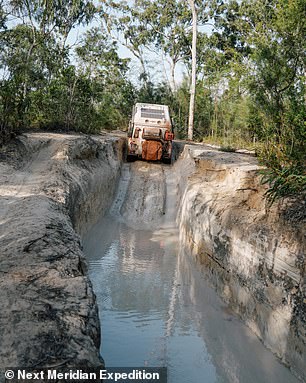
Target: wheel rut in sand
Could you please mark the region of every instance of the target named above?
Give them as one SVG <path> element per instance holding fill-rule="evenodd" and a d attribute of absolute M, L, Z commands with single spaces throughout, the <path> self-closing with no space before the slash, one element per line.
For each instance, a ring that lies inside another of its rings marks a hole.
<path fill-rule="evenodd" d="M 133 226 L 135 229 L 140 228 L 156 227 L 160 224 L 165 213 L 166 203 L 166 192 L 165 165 L 137 161 L 133 163 L 123 165 L 121 181 L 120 181 L 117 194 L 112 209 L 112 213 L 118 217 L 128 225 Z"/>

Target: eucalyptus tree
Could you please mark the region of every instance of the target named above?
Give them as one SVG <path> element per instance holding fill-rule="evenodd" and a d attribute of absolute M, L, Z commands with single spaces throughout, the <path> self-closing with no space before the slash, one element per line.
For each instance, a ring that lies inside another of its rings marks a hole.
<path fill-rule="evenodd" d="M 197 44 L 198 22 L 198 17 L 197 8 L 194 0 L 188 0 L 192 11 L 192 50 L 191 48 L 192 62 L 191 82 L 190 89 L 190 103 L 189 110 L 188 133 L 188 139 L 191 140 L 193 139 L 194 121 L 195 99 L 196 85 L 196 69 L 197 61 L 196 63 L 197 57 Z"/>
<path fill-rule="evenodd" d="M 170 69 L 171 87 L 175 94 L 176 86 L 175 70 L 177 65 L 180 61 L 192 67 L 191 73 L 190 102 L 189 138 L 192 139 L 192 125 L 194 112 L 195 98 L 196 74 L 196 55 L 197 47 L 196 38 L 198 26 L 198 22 L 202 26 L 208 22 L 210 17 L 210 3 L 205 1 L 185 0 L 154 0 L 116 1 L 106 0 L 102 2 L 100 14 L 102 18 L 104 27 L 110 35 L 118 40 L 124 45 L 129 48 L 134 55 L 138 58 L 142 66 L 142 76 L 148 80 L 148 72 L 146 67 L 145 52 L 145 48 L 163 53 L 170 63 Z"/>
<path fill-rule="evenodd" d="M 187 4 L 184 0 L 155 0 L 151 1 L 147 0 L 136 1 L 136 6 L 134 9 L 134 13 L 137 18 L 137 22 L 145 26 L 146 30 L 147 41 L 155 48 L 156 52 L 161 51 L 168 61 L 170 65 L 170 85 L 175 92 L 176 86 L 175 73 L 175 69 L 178 63 L 186 59 L 186 55 L 190 57 L 190 52 L 185 50 L 189 43 L 189 30 L 191 25 L 190 16 L 190 11 Z"/>
<path fill-rule="evenodd" d="M 2 64 L 6 78 L 2 79 L 2 86 L 11 88 L 11 95 L 5 98 L 7 104 L 9 98 L 15 112 L 15 126 L 28 126 L 28 115 L 33 100 L 31 93 L 40 87 L 45 89 L 47 84 L 51 81 L 52 76 L 56 76 L 68 62 L 69 47 L 66 46 L 67 37 L 74 26 L 89 22 L 93 15 L 95 8 L 91 1 L 73 0 L 57 0 L 53 1 L 37 0 L 9 0 L 2 3 L 1 14 L 7 18 L 6 28 L 1 32 L 2 52 Z"/>
<path fill-rule="evenodd" d="M 257 2 L 256 13 L 248 19 L 256 25 L 251 34 L 251 44 L 255 46 L 251 56 L 256 68 L 250 82 L 251 90 L 254 96 L 254 100 L 264 113 L 264 130 L 266 138 L 266 144 L 262 158 L 270 167 L 267 180 L 271 182 L 270 197 L 274 198 L 297 193 L 297 191 L 306 191 L 305 165 L 306 161 L 306 134 L 305 123 L 306 117 L 305 94 L 306 44 L 306 10 L 304 1 L 294 0 L 288 2 L 284 0 L 275 1 L 268 7 L 261 1 Z M 257 19 L 260 14 L 262 19 Z"/>
<path fill-rule="evenodd" d="M 119 57 L 117 43 L 105 37 L 102 31 L 97 27 L 93 27 L 85 33 L 80 45 L 76 49 L 77 56 L 81 65 L 89 77 L 90 76 L 96 78 L 107 78 L 107 81 L 111 80 L 113 82 L 126 76 L 130 59 L 124 59 Z"/>
<path fill-rule="evenodd" d="M 52 1 L 42 0 L 8 0 L 6 5 L 7 11 L 17 22 L 28 25 L 32 28 L 34 38 L 35 34 L 38 30 L 46 38 L 52 34 L 56 34 L 57 40 L 62 40 L 60 45 L 64 46 L 71 30 L 76 26 L 82 24 L 88 24 L 92 18 L 96 10 L 93 1 L 87 0 L 56 0 Z"/>
<path fill-rule="evenodd" d="M 195 105 L 195 97 L 197 76 L 196 72 L 197 62 L 197 45 L 198 25 L 202 26 L 208 23 L 209 19 L 210 9 L 209 3 L 205 1 L 187 0 L 164 1 L 158 0 L 153 2 L 145 1 L 141 1 L 145 10 L 142 13 L 142 17 L 145 21 L 154 39 L 156 46 L 160 49 L 170 58 L 171 65 L 171 78 L 172 88 L 176 91 L 175 72 L 175 68 L 178 62 L 182 61 L 188 65 L 191 64 L 189 120 L 188 125 L 188 137 L 191 141 L 193 137 L 193 132 Z"/>
<path fill-rule="evenodd" d="M 147 69 L 147 62 L 145 56 L 145 49 L 149 47 L 152 41 L 152 37 L 147 29 L 145 24 L 139 15 L 138 5 L 138 1 L 121 1 L 102 0 L 99 10 L 100 19 L 101 21 L 103 30 L 114 40 L 126 47 L 136 58 L 139 62 L 141 66 L 141 72 L 138 79 L 145 81 L 143 82 L 147 84 L 149 80 L 149 72 Z"/>
<path fill-rule="evenodd" d="M 117 43 L 106 37 L 104 33 L 97 27 L 93 27 L 85 33 L 84 37 L 80 45 L 76 49 L 79 70 L 89 81 L 91 85 L 91 104 L 96 113 L 97 119 L 100 123 L 100 126 L 110 128 L 114 126 L 126 127 L 128 117 L 131 111 L 134 100 L 134 89 L 127 77 L 128 67 L 130 59 L 124 59 L 119 57 Z"/>
<path fill-rule="evenodd" d="M 235 58 L 239 57 L 239 64 L 235 67 L 240 71 L 244 66 L 243 74 L 247 81 L 249 97 L 261 120 L 258 132 L 264 144 L 260 157 L 269 168 L 267 179 L 271 184 L 270 194 L 272 199 L 278 196 L 293 194 L 306 188 L 305 166 L 305 127 L 304 123 L 306 113 L 305 104 L 306 30 L 306 10 L 304 2 L 300 0 L 273 0 L 268 3 L 263 0 L 245 0 L 219 4 L 217 23 L 220 30 L 219 37 L 219 47 L 223 52 L 228 51 L 234 52 Z"/>

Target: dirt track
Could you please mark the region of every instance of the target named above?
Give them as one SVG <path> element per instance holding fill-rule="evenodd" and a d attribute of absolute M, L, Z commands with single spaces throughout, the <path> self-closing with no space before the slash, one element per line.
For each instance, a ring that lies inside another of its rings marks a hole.
<path fill-rule="evenodd" d="M 305 327 L 305 314 L 303 296 L 303 269 L 305 262 L 303 251 L 302 223 L 297 224 L 285 219 L 280 220 L 280 212 L 275 208 L 268 212 L 263 201 L 263 190 L 256 175 L 257 170 L 256 159 L 229 153 L 223 153 L 198 145 L 185 147 L 184 156 L 173 166 L 142 162 L 122 165 L 123 139 L 110 135 L 91 137 L 82 135 L 30 134 L 21 137 L 15 146 L 11 146 L 0 156 L 0 286 L 1 290 L 0 301 L 0 369 L 9 366 L 101 366 L 98 352 L 100 332 L 95 299 L 87 273 L 79 237 L 98 216 L 109 208 L 118 189 L 117 203 L 113 207 L 132 228 L 159 230 L 169 207 L 166 184 L 173 173 L 177 189 L 178 205 L 171 207 L 175 214 L 179 211 L 180 229 L 186 243 L 204 263 L 208 261 L 222 268 L 215 273 L 219 276 L 225 271 L 225 279 L 218 282 L 221 295 L 233 304 L 235 309 L 274 352 L 302 370 Z M 121 173 L 121 184 L 116 188 Z"/>
<path fill-rule="evenodd" d="M 0 169 L 0 239 L 1 243 L 0 268 L 1 307 L 0 320 L 0 369 L 10 366 L 35 366 L 40 367 L 57 366 L 100 366 L 101 362 L 98 352 L 100 341 L 100 331 L 96 305 L 90 282 L 87 277 L 86 266 L 80 245 L 80 239 L 76 231 L 81 234 L 100 212 L 109 206 L 113 198 L 121 165 L 121 138 L 108 136 L 92 138 L 77 135 L 45 134 L 23 135 L 1 154 Z M 126 190 L 120 187 L 120 193 L 124 192 L 120 206 L 121 213 L 128 224 L 151 227 L 158 226 L 164 214 L 166 191 L 163 165 L 136 162 L 131 164 L 123 164 L 122 172 L 127 178 Z"/>
<path fill-rule="evenodd" d="M 120 212 L 126 223 L 131 225 L 136 228 L 153 227 L 158 226 L 165 212 L 166 194 L 165 171 L 165 165 L 137 161 L 130 164 L 124 164 L 122 169 L 124 176 L 118 189 L 119 194 L 124 194 L 121 207 Z M 127 187 L 124 187 L 123 182 L 128 182 Z"/>

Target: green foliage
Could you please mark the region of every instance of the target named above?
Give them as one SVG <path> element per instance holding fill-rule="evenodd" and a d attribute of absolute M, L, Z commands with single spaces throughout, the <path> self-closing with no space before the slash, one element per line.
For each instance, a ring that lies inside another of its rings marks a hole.
<path fill-rule="evenodd" d="M 39 0 L 0 0 L 0 144 L 16 131 L 31 128 L 55 129 L 97 132 L 101 129 L 126 128 L 135 101 L 168 104 L 171 109 L 177 137 L 186 138 L 189 108 L 191 55 L 191 14 L 188 0 L 103 1 L 99 3 L 88 0 L 43 1 Z M 259 160 L 268 167 L 263 180 L 271 185 L 267 195 L 270 200 L 305 192 L 306 134 L 305 86 L 306 10 L 304 0 L 231 0 L 225 1 L 196 1 L 199 25 L 197 53 L 197 74 L 194 131 L 195 140 L 217 142 L 225 151 L 244 146 L 251 148 L 256 146 Z M 161 54 L 170 64 L 170 83 L 154 83 L 150 75 L 148 63 L 156 53 Z M 129 80 L 130 60 L 121 58 L 118 54 L 119 42 L 130 50 L 141 64 L 136 85 Z M 95 16 L 95 27 L 89 27 L 76 47 L 68 46 L 69 34 L 75 27 L 89 25 Z M 175 69 L 178 63 L 185 65 L 187 74 L 179 84 L 176 78 Z M 204 26 L 212 26 L 211 33 L 206 33 Z"/>
<path fill-rule="evenodd" d="M 135 90 L 126 76 L 128 68 L 128 60 L 118 58 L 117 45 L 106 39 L 96 27 L 87 32 L 75 51 L 77 63 L 71 64 L 71 47 L 65 45 L 69 31 L 76 25 L 89 21 L 94 10 L 92 3 L 76 1 L 59 3 L 51 2 L 46 9 L 40 2 L 28 2 L 21 1 L 8 3 L 5 13 L 23 15 L 23 22 L 15 25 L 5 25 L 4 11 L 0 15 L 0 47 L 0 144 L 10 137 L 11 133 L 24 129 L 49 129 L 74 130 L 88 132 L 96 132 L 104 128 L 126 127 L 129 114 L 133 104 Z"/>
<path fill-rule="evenodd" d="M 261 23 L 256 29 L 252 41 L 256 43 L 257 49 L 253 51 L 252 58 L 256 64 L 257 70 L 250 84 L 255 103 L 261 108 L 263 115 L 262 134 L 266 144 L 260 156 L 261 161 L 269 167 L 264 180 L 269 181 L 271 186 L 267 194 L 271 202 L 277 198 L 305 192 L 306 132 L 305 125 L 306 120 L 304 71 L 306 62 L 305 57 L 305 43 L 306 27 L 304 22 L 306 15 L 305 4 L 299 0 L 288 1 L 280 0 L 274 3 L 274 7 L 266 11 L 263 4 L 259 3 L 262 7 L 261 9 L 264 19 L 268 24 L 271 32 L 267 34 Z"/>
<path fill-rule="evenodd" d="M 225 87 L 215 98 L 215 117 L 213 123 L 214 136 L 230 137 L 233 143 L 240 137 L 247 141 L 260 142 L 258 153 L 260 161 L 268 167 L 263 181 L 271 184 L 267 195 L 270 201 L 286 196 L 304 192 L 305 184 L 305 141 L 305 58 L 306 12 L 305 3 L 300 0 L 274 0 L 268 4 L 263 0 L 246 0 L 241 2 L 235 1 L 217 3 L 215 10 L 216 30 L 211 37 L 212 52 L 209 57 L 223 56 L 221 70 L 218 71 Z M 216 85 L 218 76 L 209 76 Z M 205 76 L 208 80 L 206 65 L 204 63 Z M 220 82 L 217 88 L 220 92 Z"/>
<path fill-rule="evenodd" d="M 300 169 L 296 168 L 289 167 L 285 167 L 278 170 L 271 168 L 263 172 L 262 184 L 269 184 L 269 188 L 266 193 L 266 197 L 271 205 L 276 200 L 280 198 L 289 197 L 294 197 L 298 195 L 305 195 L 306 191 L 306 176 L 304 171 L 303 174 L 300 174 Z"/>
<path fill-rule="evenodd" d="M 226 152 L 236 152 L 236 148 L 235 148 L 231 146 L 222 146 L 218 149 L 221 151 Z"/>

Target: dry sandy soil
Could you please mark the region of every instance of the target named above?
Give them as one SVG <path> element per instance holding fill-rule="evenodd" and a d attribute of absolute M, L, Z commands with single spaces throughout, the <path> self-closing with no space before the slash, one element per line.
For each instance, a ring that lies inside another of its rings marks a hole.
<path fill-rule="evenodd" d="M 79 236 L 96 214 L 108 205 L 115 188 L 121 165 L 122 144 L 119 137 L 104 136 L 88 137 L 83 135 L 39 134 L 31 133 L 22 136 L 2 150 L 0 160 L 0 286 L 1 290 L 0 301 L 0 368 L 21 366 L 25 367 L 74 366 L 102 366 L 98 351 L 100 340 L 100 330 L 95 299 L 90 282 L 86 275 L 86 265 L 81 249 Z"/>
<path fill-rule="evenodd" d="M 179 222 L 182 241 L 198 260 L 205 265 L 216 288 L 225 301 L 237 312 L 259 338 L 285 363 L 291 366 L 299 376 L 306 378 L 305 358 L 306 350 L 306 318 L 305 279 L 306 225 L 305 202 L 281 201 L 272 206 L 267 205 L 264 196 L 267 186 L 261 184 L 261 178 L 256 158 L 246 155 L 221 152 L 211 148 L 185 145 L 182 158 L 175 164 L 181 192 Z"/>

